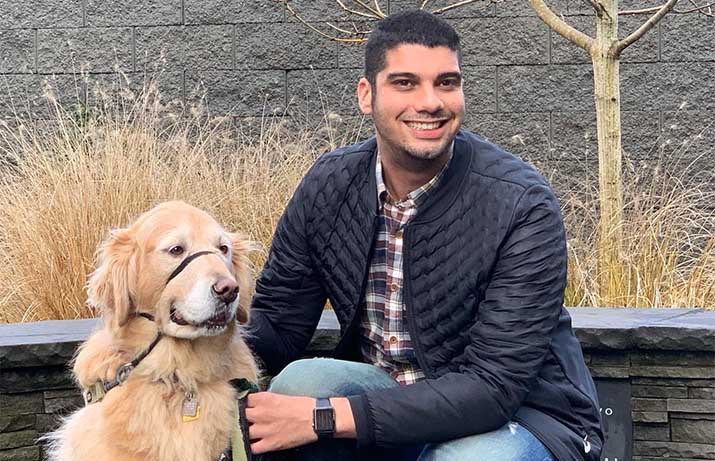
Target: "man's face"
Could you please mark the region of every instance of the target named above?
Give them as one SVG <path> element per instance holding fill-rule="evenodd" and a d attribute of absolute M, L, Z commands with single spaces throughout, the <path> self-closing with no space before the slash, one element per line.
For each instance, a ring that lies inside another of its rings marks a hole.
<path fill-rule="evenodd" d="M 386 67 L 377 74 L 374 89 L 364 77 L 358 84 L 358 95 L 360 108 L 363 113 L 372 115 L 377 134 L 381 155 L 403 155 L 424 160 L 430 160 L 447 154 L 464 118 L 465 109 L 460 68 L 457 53 L 446 47 L 431 48 L 413 44 L 404 44 L 386 52 Z"/>

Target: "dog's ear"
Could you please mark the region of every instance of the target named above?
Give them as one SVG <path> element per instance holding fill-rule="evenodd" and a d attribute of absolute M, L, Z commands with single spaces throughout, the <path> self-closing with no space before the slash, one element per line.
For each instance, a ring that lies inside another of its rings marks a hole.
<path fill-rule="evenodd" d="M 113 231 L 107 239 L 100 245 L 96 254 L 95 271 L 90 275 L 87 288 L 88 296 L 88 304 L 101 309 L 107 323 L 113 331 L 126 324 L 132 309 L 132 302 L 129 284 L 130 272 L 133 261 L 133 256 L 135 249 L 135 242 L 129 229 L 119 229 Z"/>
<path fill-rule="evenodd" d="M 230 233 L 228 236 L 232 243 L 232 272 L 239 286 L 239 305 L 236 316 L 238 321 L 243 324 L 247 323 L 249 319 L 249 310 L 253 288 L 253 265 L 249 257 L 251 253 L 260 251 L 259 245 L 255 242 L 249 240 L 245 235 L 238 233 Z"/>

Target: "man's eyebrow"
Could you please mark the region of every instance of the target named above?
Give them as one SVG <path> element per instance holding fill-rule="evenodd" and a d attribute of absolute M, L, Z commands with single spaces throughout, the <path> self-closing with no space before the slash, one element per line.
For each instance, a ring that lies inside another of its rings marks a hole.
<path fill-rule="evenodd" d="M 438 75 L 437 80 L 442 80 L 452 78 L 460 80 L 462 80 L 462 76 L 461 72 L 460 72 L 454 71 L 456 72 L 449 72 L 443 73 Z"/>
<path fill-rule="evenodd" d="M 395 72 L 387 75 L 387 80 L 389 81 L 397 79 L 402 79 L 419 80 L 419 78 L 416 74 L 408 72 Z M 457 71 L 449 72 L 442 73 L 437 76 L 436 80 L 442 80 L 451 78 L 455 79 L 462 80 L 462 76 L 461 72 Z"/>
<path fill-rule="evenodd" d="M 387 80 L 392 80 L 400 78 L 404 78 L 416 80 L 418 78 L 416 74 L 408 72 L 394 72 L 396 73 L 391 73 L 387 75 Z"/>

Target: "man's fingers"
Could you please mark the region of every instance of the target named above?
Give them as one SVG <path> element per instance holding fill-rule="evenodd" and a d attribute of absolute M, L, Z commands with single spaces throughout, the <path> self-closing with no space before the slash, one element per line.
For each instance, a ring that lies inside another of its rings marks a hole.
<path fill-rule="evenodd" d="M 315 436 L 311 428 L 312 408 L 314 404 L 314 399 L 297 396 L 287 396 L 266 392 L 250 394 L 247 399 L 247 405 L 245 410 L 246 418 L 249 424 L 249 437 L 252 442 L 252 449 L 256 454 L 298 446 L 312 441 Z"/>
<path fill-rule="evenodd" d="M 260 423 L 258 424 L 250 424 L 248 429 L 249 435 L 249 439 L 253 441 L 254 440 L 264 439 L 271 436 L 275 430 L 270 424 Z"/>
<path fill-rule="evenodd" d="M 266 453 L 270 451 L 275 451 L 265 439 L 261 439 L 251 444 L 251 452 L 256 455 Z"/>
<path fill-rule="evenodd" d="M 267 392 L 259 392 L 255 393 L 251 393 L 247 396 L 246 405 L 248 408 L 253 407 L 260 405 L 270 398 L 271 394 Z"/>
<path fill-rule="evenodd" d="M 265 412 L 258 408 L 251 408 L 247 407 L 245 410 L 245 414 L 247 419 L 250 423 L 256 423 L 269 418 L 262 418 Z"/>

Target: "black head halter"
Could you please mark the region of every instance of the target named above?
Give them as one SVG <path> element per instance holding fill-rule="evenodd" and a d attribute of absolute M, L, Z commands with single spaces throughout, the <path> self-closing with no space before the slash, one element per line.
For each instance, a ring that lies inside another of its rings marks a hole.
<path fill-rule="evenodd" d="M 204 250 L 192 254 L 188 256 L 184 259 L 181 262 L 170 275 L 166 283 L 168 284 L 174 278 L 185 269 L 187 265 L 195 259 L 201 256 L 209 254 L 214 254 L 214 252 L 209 250 Z"/>

